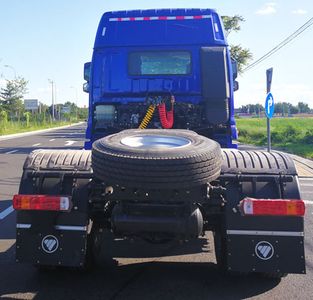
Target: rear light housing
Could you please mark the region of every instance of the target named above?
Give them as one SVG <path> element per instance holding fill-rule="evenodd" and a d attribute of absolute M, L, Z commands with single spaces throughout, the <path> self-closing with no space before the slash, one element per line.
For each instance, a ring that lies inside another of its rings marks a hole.
<path fill-rule="evenodd" d="M 305 213 L 305 205 L 304 201 L 300 200 L 292 199 L 263 199 L 245 198 L 239 203 L 239 208 L 243 216 L 299 216 L 303 217 Z"/>
<path fill-rule="evenodd" d="M 13 196 L 13 208 L 16 210 L 31 210 L 54 211 L 58 211 L 69 212 L 72 207 L 71 196 L 65 196 L 43 195 L 28 195 L 18 194 Z"/>

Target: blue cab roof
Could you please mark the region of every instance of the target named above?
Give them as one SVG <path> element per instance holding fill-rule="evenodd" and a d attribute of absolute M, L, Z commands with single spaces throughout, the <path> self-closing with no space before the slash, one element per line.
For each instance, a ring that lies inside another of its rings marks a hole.
<path fill-rule="evenodd" d="M 95 48 L 123 46 L 151 46 L 156 45 L 160 46 L 165 45 L 192 45 L 199 44 L 223 46 L 227 45 L 222 23 L 221 19 L 214 9 L 159 9 L 157 10 L 140 10 L 124 11 L 108 12 L 103 15 L 98 28 L 95 43 Z"/>

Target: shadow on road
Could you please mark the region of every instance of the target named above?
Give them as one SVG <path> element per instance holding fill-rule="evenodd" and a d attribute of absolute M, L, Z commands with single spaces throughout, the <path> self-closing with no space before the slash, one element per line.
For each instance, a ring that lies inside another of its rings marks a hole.
<path fill-rule="evenodd" d="M 113 252 L 116 259 L 123 258 L 131 259 L 134 258 L 152 258 L 159 257 L 165 255 L 169 257 L 172 256 L 188 255 L 202 253 L 210 253 L 212 252 L 209 246 L 208 240 L 205 238 L 200 238 L 187 242 L 181 243 L 176 241 L 162 244 L 151 244 L 139 239 L 134 242 L 130 240 L 114 240 L 112 247 L 112 254 Z"/>
<path fill-rule="evenodd" d="M 205 260 L 209 261 L 212 246 L 204 239 L 188 242 L 181 245 L 176 242 L 159 245 L 153 245 L 142 242 L 133 244 L 128 241 L 117 242 L 119 247 L 124 247 L 125 253 L 121 257 L 127 252 L 129 257 L 135 257 L 131 259 L 118 258 L 120 265 L 113 267 L 99 268 L 84 272 L 80 270 L 63 268 L 46 270 L 37 270 L 34 266 L 13 263 L 13 257 L 14 251 L 12 246 L 6 253 L 2 254 L 5 262 L 9 259 L 11 263 L 5 266 L 7 272 L 0 272 L 0 293 L 1 299 L 11 299 L 17 297 L 24 299 L 76 299 L 159 299 L 165 300 L 182 299 L 241 299 L 259 295 L 277 286 L 279 281 L 265 279 L 255 275 L 245 276 L 234 276 L 226 275 L 218 270 L 215 263 L 192 261 L 196 256 L 189 255 L 201 250 Z M 184 257 L 189 262 L 181 262 L 181 255 L 185 255 Z M 143 256 L 150 259 L 138 260 L 138 258 Z"/>
<path fill-rule="evenodd" d="M 123 265 L 113 269 L 99 270 L 88 273 L 63 271 L 59 270 L 53 271 L 39 271 L 29 266 L 27 272 L 24 266 L 19 265 L 16 273 L 7 272 L 8 276 L 2 273 L 0 293 L 2 299 L 11 298 L 13 294 L 24 293 L 35 293 L 34 299 L 153 299 L 171 300 L 176 299 L 242 299 L 259 295 L 275 287 L 280 281 L 267 280 L 256 276 L 238 277 L 226 276 L 219 272 L 213 263 L 197 263 L 163 262 L 157 262 Z"/>

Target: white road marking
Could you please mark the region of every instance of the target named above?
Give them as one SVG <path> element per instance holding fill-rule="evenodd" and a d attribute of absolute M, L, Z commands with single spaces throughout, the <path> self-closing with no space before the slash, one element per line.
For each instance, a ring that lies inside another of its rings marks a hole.
<path fill-rule="evenodd" d="M 70 146 L 77 142 L 78 141 L 66 141 L 65 144 L 65 146 Z"/>
<path fill-rule="evenodd" d="M 50 139 L 49 141 L 51 142 L 55 140 L 56 139 Z"/>
<path fill-rule="evenodd" d="M 12 205 L 6 209 L 2 212 L 0 214 L 0 220 L 4 219 L 6 217 L 14 211 L 14 209 Z"/>
<path fill-rule="evenodd" d="M 18 152 L 18 150 L 12 150 L 5 153 L 6 154 L 12 154 L 16 152 Z"/>
<path fill-rule="evenodd" d="M 37 144 L 33 144 L 32 147 L 35 147 L 41 145 L 41 143 L 35 143 Z"/>

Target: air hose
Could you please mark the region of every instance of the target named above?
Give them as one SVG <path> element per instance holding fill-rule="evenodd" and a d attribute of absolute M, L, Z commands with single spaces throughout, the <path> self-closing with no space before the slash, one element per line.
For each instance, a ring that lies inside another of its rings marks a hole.
<path fill-rule="evenodd" d="M 148 109 L 139 127 L 139 129 L 145 129 L 148 125 L 152 118 L 153 114 L 155 110 L 155 105 L 153 104 L 151 104 Z"/>
<path fill-rule="evenodd" d="M 173 127 L 174 119 L 174 105 L 175 99 L 173 95 L 171 98 L 171 110 L 167 112 L 165 103 L 162 103 L 158 105 L 159 116 L 161 123 L 162 127 L 165 129 L 169 129 Z"/>

